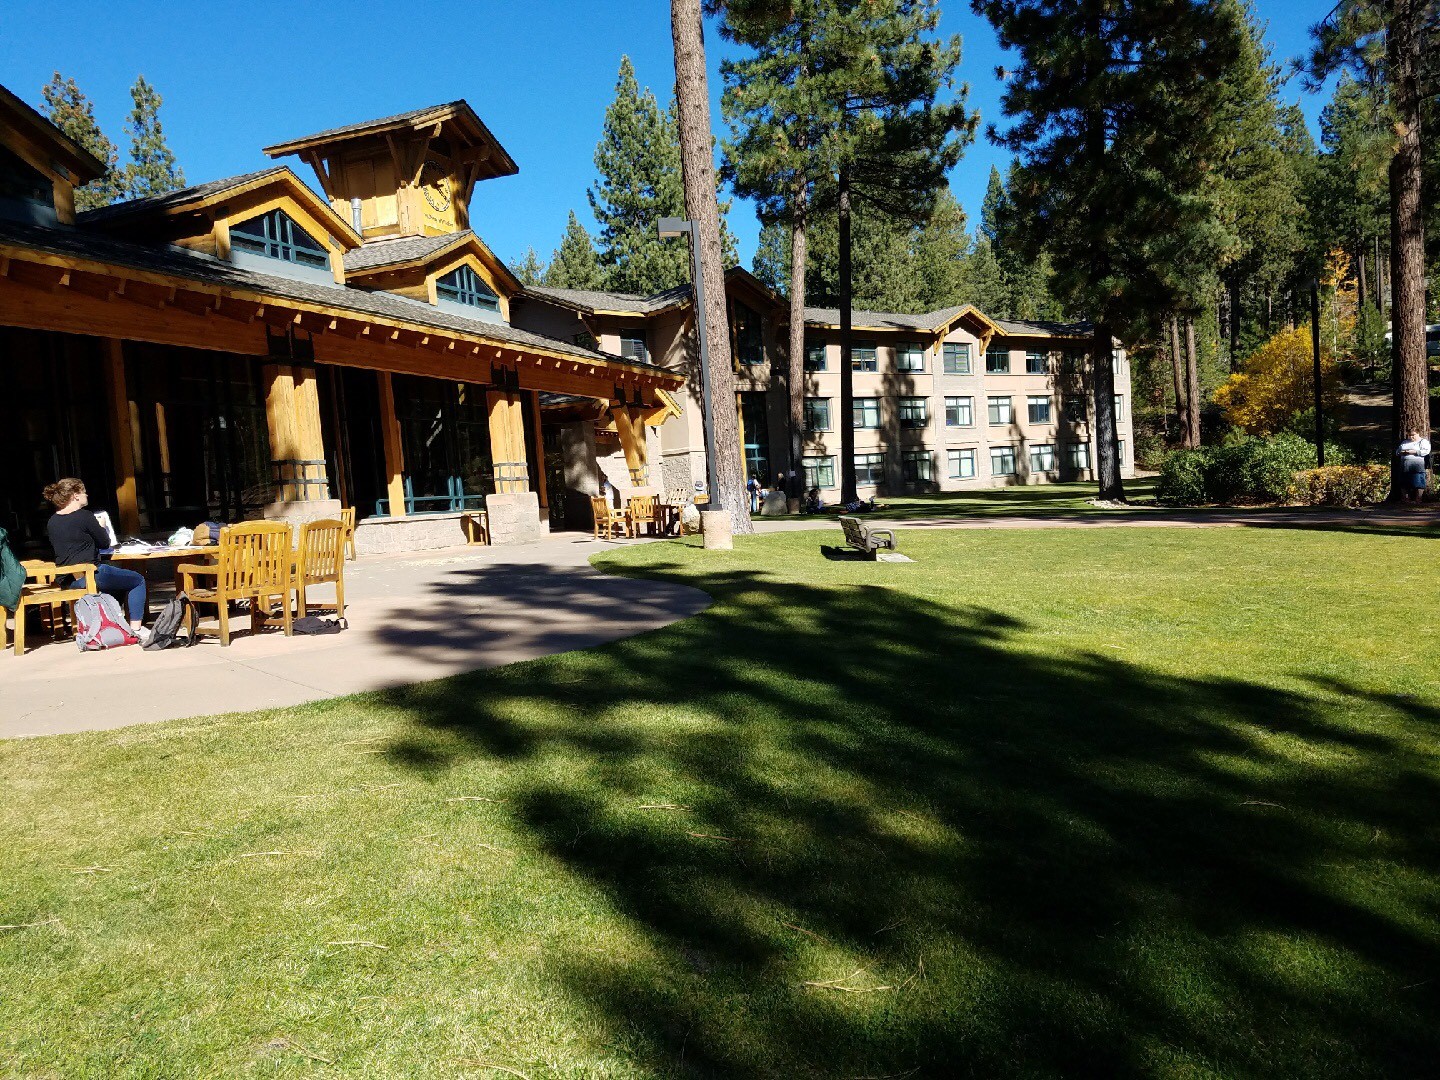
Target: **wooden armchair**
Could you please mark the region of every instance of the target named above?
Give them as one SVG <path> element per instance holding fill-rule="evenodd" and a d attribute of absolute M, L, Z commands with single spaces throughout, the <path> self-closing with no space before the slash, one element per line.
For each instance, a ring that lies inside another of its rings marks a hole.
<path fill-rule="evenodd" d="M 598 539 L 603 531 L 607 540 L 617 532 L 623 535 L 630 535 L 630 521 L 626 511 L 615 509 L 605 496 L 592 496 L 590 500 L 592 509 L 594 537 Z"/>
<path fill-rule="evenodd" d="M 327 583 L 335 585 L 335 606 L 337 618 L 344 618 L 344 526 L 341 520 L 318 520 L 301 525 L 296 555 L 294 587 L 296 595 L 298 617 L 307 616 L 307 587 Z"/>
<path fill-rule="evenodd" d="M 177 587 L 188 595 L 191 601 L 187 629 L 192 636 L 199 633 L 197 607 L 201 604 L 215 605 L 217 611 L 218 633 L 223 647 L 230 644 L 230 603 L 247 599 L 251 606 L 251 632 L 263 631 L 271 605 L 277 601 L 281 604 L 283 629 L 287 636 L 292 634 L 292 615 L 290 599 L 294 578 L 293 527 L 280 522 L 250 522 L 221 529 L 217 559 L 215 565 L 183 564 L 176 567 Z M 213 585 L 203 586 L 196 583 L 204 579 L 213 579 Z"/>
<path fill-rule="evenodd" d="M 14 621 L 14 651 L 17 656 L 24 655 L 25 649 L 27 611 L 34 609 L 42 610 L 49 615 L 51 632 L 53 636 L 57 619 L 63 612 L 63 605 L 68 603 L 72 606 L 79 597 L 97 592 L 95 580 L 96 564 L 81 564 L 61 566 L 42 561 L 26 560 L 21 563 L 27 573 L 27 581 L 23 587 L 18 605 L 13 611 Z M 63 587 L 58 580 L 69 576 L 77 576 L 83 579 Z M 3 616 L 0 616 L 0 637 L 6 633 Z"/>
<path fill-rule="evenodd" d="M 346 558 L 352 561 L 359 559 L 355 544 L 356 520 L 356 509 L 353 507 L 341 508 L 340 519 L 344 532 L 343 536 Z"/>
<path fill-rule="evenodd" d="M 638 535 L 643 524 L 648 533 L 654 534 L 663 525 L 658 496 L 652 494 L 632 496 L 627 503 L 627 510 L 634 533 Z"/>

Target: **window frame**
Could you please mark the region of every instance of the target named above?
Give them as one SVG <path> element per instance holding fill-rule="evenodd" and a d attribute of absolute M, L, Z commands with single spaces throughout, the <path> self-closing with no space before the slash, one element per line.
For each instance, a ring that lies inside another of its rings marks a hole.
<path fill-rule="evenodd" d="M 851 352 L 851 366 L 852 372 L 863 372 L 872 373 L 878 371 L 878 350 L 875 340 L 852 341 Z"/>
<path fill-rule="evenodd" d="M 901 469 L 902 481 L 910 483 L 934 483 L 934 462 L 932 452 L 928 449 L 911 449 L 901 451 Z M 924 468 L 915 470 L 912 476 L 911 466 L 923 463 Z"/>
<path fill-rule="evenodd" d="M 974 397 L 967 395 L 945 396 L 945 427 L 950 428 L 974 428 Z M 962 422 L 959 418 L 962 408 L 967 415 L 967 419 Z M 953 409 L 957 419 L 952 423 L 951 418 Z"/>
<path fill-rule="evenodd" d="M 923 344 L 919 342 L 899 342 L 894 346 L 895 362 L 895 370 L 904 374 L 925 373 L 925 350 Z M 908 360 L 913 357 L 915 366 L 908 366 Z"/>
<path fill-rule="evenodd" d="M 1088 441 L 1071 441 L 1066 444 L 1066 464 L 1072 471 L 1087 471 L 1091 468 L 1090 461 L 1090 445 Z"/>
<path fill-rule="evenodd" d="M 947 471 L 949 479 L 972 479 L 978 474 L 978 464 L 976 448 L 972 447 L 961 447 L 947 449 Z M 970 470 L 967 475 L 960 467 L 961 462 L 968 459 Z"/>
<path fill-rule="evenodd" d="M 878 430 L 881 426 L 882 421 L 880 401 L 880 397 L 868 396 L 866 397 L 852 397 L 852 429 L 857 430 Z M 859 424 L 855 423 L 857 412 L 868 417 L 872 411 L 873 406 L 874 424 Z"/>
<path fill-rule="evenodd" d="M 1006 445 L 988 447 L 990 451 L 991 476 L 1013 476 L 1018 475 L 1018 459 L 1015 445 L 1008 444 Z M 1004 457 L 1007 453 L 1009 458 L 1009 471 L 1004 471 L 996 469 L 997 455 Z"/>
<path fill-rule="evenodd" d="M 802 466 L 806 491 L 812 488 L 825 489 L 832 489 L 838 486 L 835 477 L 836 459 L 834 455 L 814 455 L 810 456 L 802 456 Z M 828 474 L 828 482 L 823 482 L 822 472 Z"/>
<path fill-rule="evenodd" d="M 1008 425 L 1014 423 L 1013 398 L 1009 395 L 987 395 L 987 426 L 991 427 Z M 997 419 L 997 404 L 1004 402 L 1004 417 Z"/>
<path fill-rule="evenodd" d="M 1028 448 L 1028 456 L 1031 473 L 1052 473 L 1057 471 L 1057 460 L 1054 443 L 1033 443 Z M 1048 460 L 1048 466 L 1044 464 Z"/>
<path fill-rule="evenodd" d="M 280 207 L 264 212 L 229 227 L 231 247 L 252 254 L 315 269 L 330 269 L 329 250 L 322 241 L 313 236 Z M 245 226 L 259 221 L 261 230 L 259 234 L 245 229 Z M 313 247 L 296 243 L 296 235 L 304 238 Z"/>
<path fill-rule="evenodd" d="M 862 484 L 874 486 L 885 482 L 885 462 L 886 454 L 882 451 L 855 452 L 853 459 L 857 486 Z M 878 479 L 875 472 L 878 468 Z"/>
<path fill-rule="evenodd" d="M 967 376 L 973 375 L 973 360 L 969 342 L 947 342 L 942 344 L 942 367 L 943 373 L 948 375 Z"/>
<path fill-rule="evenodd" d="M 617 331 L 620 343 L 620 355 L 625 358 L 639 360 L 643 362 L 649 362 L 648 336 L 644 328 L 628 328 Z M 639 343 L 640 352 L 627 351 L 627 344 Z"/>
<path fill-rule="evenodd" d="M 1049 395 L 1027 395 L 1027 422 L 1033 424 L 1053 424 L 1053 401 Z M 1036 416 L 1036 407 L 1043 407 L 1043 416 Z"/>
<path fill-rule="evenodd" d="M 435 283 L 437 300 L 445 300 L 454 303 L 500 313 L 500 297 L 469 263 L 462 263 L 447 274 L 437 277 Z M 447 284 L 450 278 L 458 279 L 456 284 Z"/>
<path fill-rule="evenodd" d="M 913 429 L 925 428 L 929 426 L 929 398 L 921 396 L 902 396 L 897 399 L 897 415 L 899 424 L 902 428 Z M 907 416 L 907 410 L 913 414 L 918 412 L 918 416 L 914 415 Z"/>
<path fill-rule="evenodd" d="M 1010 353 L 1008 349 L 1001 349 L 994 346 L 986 349 L 985 375 L 1010 375 Z M 1003 362 L 1003 366 L 993 366 L 991 361 Z"/>
<path fill-rule="evenodd" d="M 1043 350 L 1026 350 L 1025 361 L 1026 374 L 1037 375 L 1049 375 L 1049 354 Z"/>
<path fill-rule="evenodd" d="M 808 433 L 829 432 L 833 430 L 831 423 L 831 397 L 808 396 L 803 399 L 804 421 L 804 430 Z M 813 406 L 821 406 L 820 412 L 823 412 L 824 426 L 815 426 L 812 422 L 812 410 Z"/>
<path fill-rule="evenodd" d="M 828 342 L 807 342 L 804 363 L 804 370 L 808 372 L 822 372 L 828 370 Z M 818 353 L 818 363 L 815 359 Z"/>

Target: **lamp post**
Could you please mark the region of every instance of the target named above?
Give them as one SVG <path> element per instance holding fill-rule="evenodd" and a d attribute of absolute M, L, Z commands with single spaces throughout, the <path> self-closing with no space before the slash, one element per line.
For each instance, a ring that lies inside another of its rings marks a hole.
<path fill-rule="evenodd" d="M 1314 391 L 1315 439 L 1318 467 L 1324 467 L 1325 461 L 1321 373 L 1319 281 L 1318 276 L 1311 280 L 1311 317 Z"/>
<path fill-rule="evenodd" d="M 662 217 L 658 223 L 659 238 L 673 238 L 688 234 L 690 238 L 694 308 L 701 364 L 701 391 L 704 409 L 704 438 L 706 450 L 706 468 L 708 495 L 707 510 L 722 510 L 715 470 L 714 423 L 712 394 L 709 376 L 708 344 L 704 314 L 705 308 L 703 281 L 701 270 L 698 232 L 694 221 L 675 217 Z"/>

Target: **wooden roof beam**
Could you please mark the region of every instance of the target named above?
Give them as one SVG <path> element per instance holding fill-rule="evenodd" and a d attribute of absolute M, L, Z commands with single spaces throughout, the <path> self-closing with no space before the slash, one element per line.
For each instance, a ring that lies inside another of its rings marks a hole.
<path fill-rule="evenodd" d="M 127 301 L 159 310 L 164 308 L 173 301 L 178 290 L 173 286 L 166 286 L 132 280 L 127 280 L 122 283 L 122 288 L 117 291 L 117 295 L 123 296 Z"/>
<path fill-rule="evenodd" d="M 117 295 L 122 284 L 121 279 L 108 275 L 77 270 L 72 273 L 69 286 L 73 290 L 108 302 Z"/>
<path fill-rule="evenodd" d="M 173 306 L 192 314 L 204 316 L 216 311 L 219 305 L 220 298 L 210 294 L 182 290 L 177 293 L 173 302 Z"/>
<path fill-rule="evenodd" d="M 248 324 L 253 322 L 264 312 L 264 305 L 231 297 L 220 297 L 215 310 L 220 316 Z"/>

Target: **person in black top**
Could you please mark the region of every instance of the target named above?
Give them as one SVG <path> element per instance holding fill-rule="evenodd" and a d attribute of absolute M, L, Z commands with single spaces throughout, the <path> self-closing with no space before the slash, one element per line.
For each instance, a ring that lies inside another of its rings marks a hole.
<path fill-rule="evenodd" d="M 147 604 L 147 590 L 144 575 L 112 564 L 99 562 L 98 550 L 110 544 L 108 533 L 88 508 L 88 495 L 82 480 L 66 477 L 44 488 L 44 497 L 58 508 L 47 523 L 47 533 L 55 553 L 56 565 L 63 566 L 89 563 L 97 565 L 96 584 L 99 591 L 115 596 L 125 608 L 132 628 L 143 639 L 149 635 L 143 626 Z"/>

